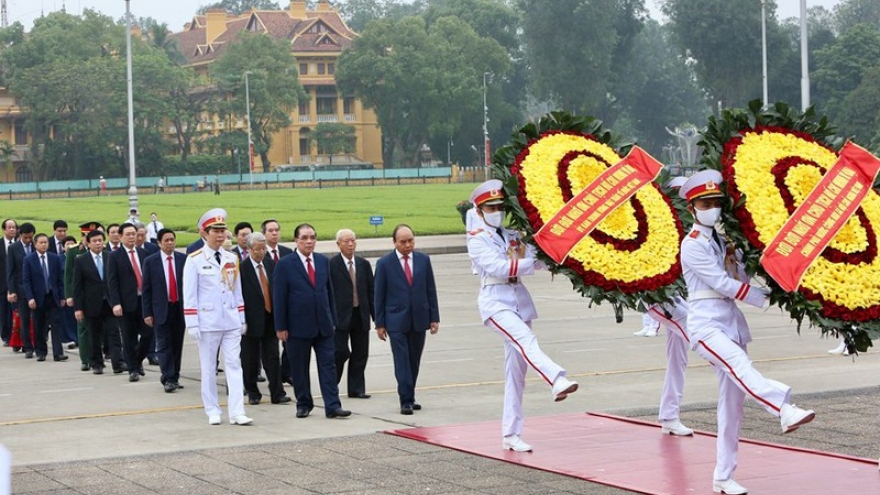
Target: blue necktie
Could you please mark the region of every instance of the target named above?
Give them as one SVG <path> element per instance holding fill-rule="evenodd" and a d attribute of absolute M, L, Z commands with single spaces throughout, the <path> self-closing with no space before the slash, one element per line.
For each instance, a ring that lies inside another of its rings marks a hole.
<path fill-rule="evenodd" d="M 46 262 L 46 257 L 44 253 L 41 257 L 41 262 L 43 273 L 46 293 L 50 293 L 49 277 L 48 268 Z"/>
<path fill-rule="evenodd" d="M 97 268 L 98 269 L 101 280 L 103 281 L 104 277 L 103 268 L 103 263 L 102 256 L 99 254 L 95 256 L 95 260 Z"/>

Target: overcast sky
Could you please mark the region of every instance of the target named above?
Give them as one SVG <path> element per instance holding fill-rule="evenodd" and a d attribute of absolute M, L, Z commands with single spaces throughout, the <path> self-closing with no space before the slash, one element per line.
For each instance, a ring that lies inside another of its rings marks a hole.
<path fill-rule="evenodd" d="M 7 0 L 9 22 L 21 21 L 27 31 L 31 29 L 34 19 L 44 14 L 64 8 L 70 13 L 80 14 L 83 9 L 90 8 L 110 16 L 115 19 L 121 19 L 125 11 L 125 0 Z M 131 0 L 130 7 L 135 17 L 150 17 L 167 24 L 172 31 L 180 31 L 185 23 L 189 21 L 201 6 L 214 3 L 210 0 Z M 800 0 L 777 0 L 780 18 L 794 17 L 799 15 Z M 830 9 L 841 0 L 807 0 L 807 6 L 822 5 Z M 659 11 L 656 0 L 647 0 L 652 16 L 659 17 Z M 283 8 L 288 4 L 288 0 L 275 0 Z"/>

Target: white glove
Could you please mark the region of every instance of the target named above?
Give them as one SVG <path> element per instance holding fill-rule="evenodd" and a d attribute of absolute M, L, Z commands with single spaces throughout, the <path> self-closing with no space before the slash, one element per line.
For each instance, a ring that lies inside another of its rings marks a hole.
<path fill-rule="evenodd" d="M 247 332 L 247 324 L 242 322 L 240 331 L 241 335 L 245 335 Z"/>
<path fill-rule="evenodd" d="M 197 341 L 199 340 L 200 336 L 200 331 L 199 327 L 188 327 L 187 330 L 188 335 L 193 339 Z"/>

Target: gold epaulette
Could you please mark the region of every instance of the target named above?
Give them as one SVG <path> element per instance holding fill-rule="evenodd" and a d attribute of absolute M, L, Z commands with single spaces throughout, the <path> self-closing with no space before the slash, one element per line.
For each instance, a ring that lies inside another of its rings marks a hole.
<path fill-rule="evenodd" d="M 189 254 L 189 257 L 193 257 L 197 255 L 202 253 L 203 249 L 201 248 Z"/>

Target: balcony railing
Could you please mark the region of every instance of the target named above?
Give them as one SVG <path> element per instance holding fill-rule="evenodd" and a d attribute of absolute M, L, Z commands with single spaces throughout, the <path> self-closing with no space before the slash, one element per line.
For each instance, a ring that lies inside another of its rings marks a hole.
<path fill-rule="evenodd" d="M 302 123 L 306 123 L 310 122 L 310 115 L 299 115 L 298 120 L 298 122 Z"/>
<path fill-rule="evenodd" d="M 356 115 L 352 114 L 345 114 L 344 117 L 344 121 L 347 122 L 355 122 L 356 120 Z"/>
<path fill-rule="evenodd" d="M 322 123 L 338 122 L 339 120 L 338 116 L 334 114 L 329 114 L 327 115 L 318 115 L 317 118 L 317 122 Z"/>

